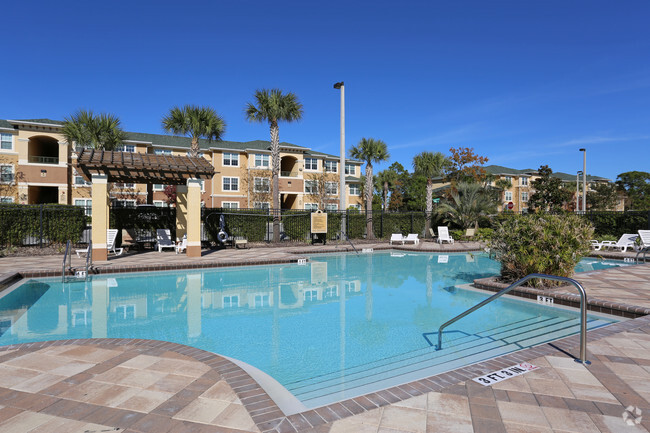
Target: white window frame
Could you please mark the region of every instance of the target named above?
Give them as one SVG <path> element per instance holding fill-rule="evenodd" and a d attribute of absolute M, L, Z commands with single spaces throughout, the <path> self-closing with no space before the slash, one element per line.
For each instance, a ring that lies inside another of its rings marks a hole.
<path fill-rule="evenodd" d="M 1 133 L 0 134 L 0 150 L 11 151 L 13 151 L 14 148 L 13 143 L 13 134 Z M 7 142 L 9 143 L 9 147 L 4 147 Z M 7 137 L 9 137 L 8 139 L 7 141 Z"/>
<path fill-rule="evenodd" d="M 306 203 L 305 202 L 304 207 L 305 210 L 313 212 L 318 210 L 318 204 L 316 203 Z"/>
<path fill-rule="evenodd" d="M 253 308 L 260 308 L 269 307 L 270 305 L 270 295 L 267 293 L 257 293 L 253 295 Z M 259 306 L 258 304 L 258 300 L 260 301 Z"/>
<path fill-rule="evenodd" d="M 222 166 L 235 167 L 239 167 L 239 153 L 225 152 L 222 155 Z M 235 162 L 234 164 L 232 163 Z"/>
<path fill-rule="evenodd" d="M 338 161 L 326 160 L 323 161 L 324 165 L 324 172 L 329 173 L 338 173 Z"/>
<path fill-rule="evenodd" d="M 270 166 L 270 155 L 264 154 L 254 154 L 254 167 L 257 168 L 269 168 Z"/>
<path fill-rule="evenodd" d="M 254 202 L 253 205 L 254 209 L 259 209 L 266 210 L 270 209 L 270 202 Z"/>
<path fill-rule="evenodd" d="M 227 209 L 239 209 L 239 202 L 226 202 L 222 201 L 221 206 L 222 208 Z"/>
<path fill-rule="evenodd" d="M 121 203 L 122 204 L 121 208 L 135 208 L 138 202 L 134 199 L 114 199 L 113 203 L 114 207 L 117 203 Z"/>
<path fill-rule="evenodd" d="M 14 165 L 10 164 L 0 164 L 0 183 L 3 184 L 12 184 L 15 180 L 15 169 Z M 12 177 L 8 180 L 4 180 L 3 177 L 9 175 Z M 2 170 L 7 168 L 11 169 L 8 171 L 9 172 Z"/>
<path fill-rule="evenodd" d="M 347 207 L 350 207 L 360 211 L 362 208 L 361 209 L 361 204 L 351 204 Z"/>
<path fill-rule="evenodd" d="M 327 181 L 329 182 L 325 182 L 325 186 L 326 194 L 329 195 L 338 195 L 338 182 L 331 182 Z"/>
<path fill-rule="evenodd" d="M 512 183 L 512 177 L 510 176 L 504 176 L 504 180 L 509 182 Z"/>
<path fill-rule="evenodd" d="M 75 171 L 74 174 L 74 180 L 73 178 L 74 183 L 73 186 L 82 187 L 84 187 L 91 186 L 91 182 L 87 181 Z"/>
<path fill-rule="evenodd" d="M 345 174 L 347 175 L 356 176 L 356 170 L 357 166 L 354 164 L 346 163 L 345 166 Z"/>
<path fill-rule="evenodd" d="M 222 297 L 222 306 L 224 309 L 227 308 L 236 308 L 240 307 L 240 304 L 239 295 L 225 295 L 223 296 Z"/>
<path fill-rule="evenodd" d="M 317 171 L 318 169 L 318 159 L 316 158 L 311 158 L 307 157 L 304 161 L 304 167 L 305 171 Z M 315 165 L 315 168 L 312 166 Z"/>
<path fill-rule="evenodd" d="M 504 200 L 507 202 L 511 202 L 513 200 L 513 196 L 511 191 L 505 191 L 504 194 Z"/>
<path fill-rule="evenodd" d="M 334 203 L 329 203 L 325 205 L 325 210 L 328 211 L 337 211 L 338 209 L 338 204 Z"/>
<path fill-rule="evenodd" d="M 116 188 L 132 190 L 135 189 L 135 183 L 127 183 L 121 182 L 117 182 L 114 184 Z"/>
<path fill-rule="evenodd" d="M 271 191 L 270 178 L 266 177 L 254 177 L 254 192 L 263 193 L 268 193 Z M 267 189 L 266 190 L 258 188 L 258 180 L 260 180 L 259 185 L 262 186 L 265 184 L 267 185 Z"/>
<path fill-rule="evenodd" d="M 135 304 L 120 304 L 122 305 L 117 305 L 115 309 L 116 318 L 124 320 L 131 319 L 131 317 L 127 317 L 128 310 L 132 308 L 133 316 L 132 318 L 135 319 L 137 316 L 137 309 Z"/>
<path fill-rule="evenodd" d="M 14 203 L 14 197 L 10 196 L 0 196 L 0 203 L 8 204 L 13 203 Z"/>
<path fill-rule="evenodd" d="M 520 185 L 523 186 L 528 186 L 528 178 L 526 177 L 520 177 Z"/>
<path fill-rule="evenodd" d="M 154 154 L 159 155 L 172 155 L 172 150 L 166 149 L 154 149 Z"/>
<path fill-rule="evenodd" d="M 75 198 L 74 201 L 74 205 L 76 206 L 80 206 L 84 207 L 85 215 L 88 216 L 92 216 L 92 199 L 90 198 Z"/>
<path fill-rule="evenodd" d="M 163 208 L 167 208 L 169 207 L 169 203 L 163 200 L 153 200 L 153 205 L 156 207 Z"/>
<path fill-rule="evenodd" d="M 358 183 L 350 183 L 349 186 L 349 195 L 360 196 L 361 194 L 360 184 Z"/>
<path fill-rule="evenodd" d="M 521 202 L 524 203 L 528 202 L 528 192 L 521 192 Z"/>
<path fill-rule="evenodd" d="M 317 301 L 318 299 L 318 290 L 314 289 L 306 289 L 303 293 L 303 300 L 306 301 Z"/>
<path fill-rule="evenodd" d="M 317 194 L 318 192 L 318 181 L 316 180 L 305 180 L 304 186 L 305 186 L 304 192 L 307 194 Z M 310 189 L 308 185 L 312 186 Z"/>
<path fill-rule="evenodd" d="M 115 148 L 116 151 L 119 151 L 129 153 L 135 153 L 135 145 L 120 145 Z"/>
<path fill-rule="evenodd" d="M 227 192 L 239 191 L 239 177 L 224 176 L 223 178 L 222 176 L 222 191 Z M 233 189 L 233 180 L 235 180 L 236 185 L 236 189 Z M 226 187 L 226 180 L 228 180 L 228 190 Z"/>
<path fill-rule="evenodd" d="M 164 192 L 166 185 L 162 184 L 153 184 L 152 186 L 152 190 L 155 191 L 160 191 Z"/>

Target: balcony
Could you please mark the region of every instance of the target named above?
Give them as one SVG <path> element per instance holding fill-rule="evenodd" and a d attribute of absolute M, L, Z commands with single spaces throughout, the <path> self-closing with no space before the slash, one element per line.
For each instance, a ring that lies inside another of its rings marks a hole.
<path fill-rule="evenodd" d="M 59 161 L 59 157 L 41 156 L 29 156 L 29 162 L 31 163 L 44 164 L 51 164 L 58 165 Z"/>

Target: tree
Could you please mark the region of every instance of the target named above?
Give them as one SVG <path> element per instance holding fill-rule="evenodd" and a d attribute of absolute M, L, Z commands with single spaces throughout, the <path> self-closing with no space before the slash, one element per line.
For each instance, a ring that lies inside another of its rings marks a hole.
<path fill-rule="evenodd" d="M 444 216 L 446 220 L 464 229 L 473 227 L 478 228 L 480 218 L 496 212 L 496 203 L 493 196 L 487 188 L 478 183 L 461 182 L 455 186 L 451 191 L 451 196 L 449 200 L 438 207 L 437 211 L 440 215 Z"/>
<path fill-rule="evenodd" d="M 328 204 L 335 204 L 339 201 L 337 196 L 331 193 L 330 185 L 335 184 L 338 188 L 338 180 L 336 175 L 332 173 L 325 172 L 321 173 L 310 173 L 305 175 L 306 195 L 318 204 L 318 209 L 325 210 Z"/>
<path fill-rule="evenodd" d="M 433 191 L 433 179 L 443 175 L 444 171 L 450 164 L 449 160 L 440 152 L 433 153 L 424 151 L 417 155 L 413 159 L 413 165 L 415 173 L 426 177 L 426 217 L 425 238 L 430 238 L 431 216 L 433 205 L 433 199 L 432 195 Z"/>
<path fill-rule="evenodd" d="M 125 133 L 121 128 L 119 118 L 111 114 L 100 113 L 99 115 L 95 115 L 91 110 L 82 110 L 76 112 L 68 118 L 64 119 L 62 134 L 71 146 L 74 142 L 78 146 L 95 149 L 112 150 L 123 143 L 126 137 Z"/>
<path fill-rule="evenodd" d="M 382 197 L 382 207 L 385 212 L 388 208 L 389 192 L 394 187 L 398 177 L 398 174 L 392 170 L 388 169 L 378 173 L 376 178 L 378 189 L 381 193 Z"/>
<path fill-rule="evenodd" d="M 625 172 L 618 175 L 616 184 L 620 189 L 624 190 L 628 197 L 629 201 L 629 207 L 634 210 L 646 210 L 650 209 L 650 173 L 637 171 L 633 171 L 629 172 Z"/>
<path fill-rule="evenodd" d="M 220 141 L 222 136 L 225 132 L 226 124 L 222 117 L 218 115 L 213 108 L 202 106 L 186 105 L 182 107 L 174 107 L 169 111 L 168 115 L 163 117 L 162 122 L 162 126 L 165 131 L 175 134 L 184 135 L 191 137 L 191 144 L 190 155 L 195 157 L 199 155 L 199 138 L 205 138 L 209 141 L 215 140 Z"/>
<path fill-rule="evenodd" d="M 364 161 L 366 165 L 365 173 L 366 181 L 365 187 L 366 205 L 367 233 L 367 239 L 374 239 L 374 235 L 372 225 L 372 211 L 373 189 L 373 162 L 377 163 L 389 160 L 389 155 L 386 143 L 381 140 L 376 140 L 372 138 L 362 138 L 360 142 L 350 150 L 350 158 Z"/>
<path fill-rule="evenodd" d="M 249 102 L 245 109 L 246 118 L 251 122 L 268 122 L 270 126 L 271 146 L 272 183 L 273 213 L 273 238 L 274 242 L 279 242 L 280 238 L 279 227 L 279 215 L 280 203 L 279 180 L 280 163 L 279 130 L 278 122 L 282 121 L 289 122 L 300 120 L 303 114 L 303 107 L 294 93 L 283 94 L 281 90 L 277 89 L 264 89 L 255 91 L 254 96 L 256 105 Z M 339 168 L 343 170 L 344 166 Z"/>
<path fill-rule="evenodd" d="M 176 185 L 167 185 L 164 189 L 163 193 L 164 193 L 167 198 L 167 204 L 170 205 L 175 205 L 177 200 L 177 192 Z"/>
<path fill-rule="evenodd" d="M 588 193 L 586 197 L 587 205 L 590 210 L 595 210 L 606 211 L 615 209 L 619 191 L 615 184 L 607 183 L 601 183 L 593 186 Z"/>
<path fill-rule="evenodd" d="M 564 204 L 572 199 L 572 193 L 563 187 L 561 179 L 552 176 L 552 170 L 546 165 L 541 165 L 538 171 L 539 178 L 532 181 L 531 184 L 535 191 L 530 197 L 528 203 L 530 208 L 543 211 L 561 211 Z"/>
<path fill-rule="evenodd" d="M 487 174 L 482 166 L 488 162 L 488 158 L 474 154 L 474 148 L 460 147 L 458 149 L 450 148 L 450 157 L 448 158 L 450 162 L 447 168 L 447 176 L 452 183 L 479 181 Z"/>

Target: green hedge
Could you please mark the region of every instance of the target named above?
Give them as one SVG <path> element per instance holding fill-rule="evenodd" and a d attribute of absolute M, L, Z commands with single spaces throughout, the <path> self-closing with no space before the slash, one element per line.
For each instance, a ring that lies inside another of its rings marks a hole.
<path fill-rule="evenodd" d="M 81 238 L 86 220 L 83 208 L 76 206 L 52 204 L 34 205 L 0 204 L 0 246 L 20 246 L 41 245 L 41 238 L 43 245 L 64 245 L 69 239 L 76 244 Z"/>
<path fill-rule="evenodd" d="M 261 242 L 265 240 L 267 228 L 272 226 L 272 218 L 266 210 L 256 209 L 204 209 L 202 213 L 202 220 L 205 225 L 205 229 L 209 239 L 218 244 L 220 243 L 217 238 L 220 228 L 220 219 L 219 215 L 224 214 L 225 231 L 230 236 L 241 236 L 245 238 L 250 242 Z"/>
<path fill-rule="evenodd" d="M 588 220 L 593 226 L 595 231 L 595 235 L 598 239 L 608 236 L 618 239 L 622 235 L 626 233 L 637 233 L 638 230 L 650 228 L 648 221 L 649 215 L 649 211 L 631 212 L 590 212 L 582 216 Z"/>

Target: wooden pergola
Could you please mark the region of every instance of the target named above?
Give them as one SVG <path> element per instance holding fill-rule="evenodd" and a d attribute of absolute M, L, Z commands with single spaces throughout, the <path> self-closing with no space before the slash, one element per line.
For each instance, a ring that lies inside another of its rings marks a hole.
<path fill-rule="evenodd" d="M 201 253 L 200 230 L 200 180 L 210 179 L 214 174 L 214 167 L 202 157 L 193 157 L 174 155 L 164 155 L 85 149 L 77 154 L 77 170 L 81 176 L 92 184 L 92 258 L 97 261 L 107 260 L 107 229 L 109 225 L 109 205 L 108 182 L 177 185 L 176 228 L 177 236 L 187 235 L 187 257 L 199 257 Z"/>

